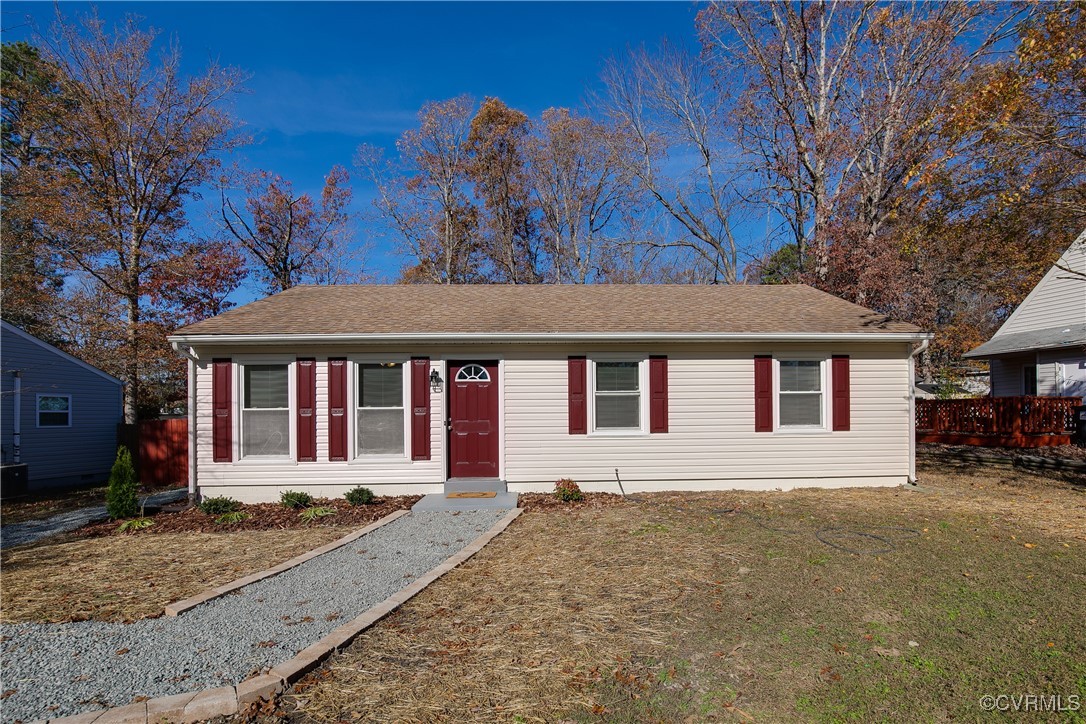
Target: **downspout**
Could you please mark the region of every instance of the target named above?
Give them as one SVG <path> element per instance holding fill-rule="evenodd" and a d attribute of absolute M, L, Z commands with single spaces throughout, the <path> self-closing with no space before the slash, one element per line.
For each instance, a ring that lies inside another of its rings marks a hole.
<path fill-rule="evenodd" d="M 928 349 L 932 338 L 929 336 L 920 341 L 918 345 L 913 349 L 909 356 L 909 403 L 908 407 L 909 423 L 909 461 L 908 480 L 909 484 L 915 485 L 917 481 L 916 474 L 916 422 L 915 369 L 915 358 Z"/>
<path fill-rule="evenodd" d="M 21 462 L 21 422 L 22 408 L 21 399 L 22 395 L 21 376 L 21 371 L 13 371 L 13 419 L 12 423 L 13 441 L 13 463 L 18 464 Z"/>
<path fill-rule="evenodd" d="M 188 496 L 190 504 L 195 504 L 197 495 L 196 476 L 197 447 L 196 420 L 197 393 L 196 380 L 196 365 L 198 358 L 192 349 L 175 342 L 171 344 L 176 351 L 187 359 L 188 365 L 188 377 L 187 384 L 188 406 Z"/>

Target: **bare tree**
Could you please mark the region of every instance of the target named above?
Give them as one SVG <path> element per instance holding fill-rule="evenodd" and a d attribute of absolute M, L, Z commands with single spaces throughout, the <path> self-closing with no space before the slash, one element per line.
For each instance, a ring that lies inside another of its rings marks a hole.
<path fill-rule="evenodd" d="M 426 103 L 418 113 L 419 127 L 405 132 L 396 143 L 399 157 L 394 163 L 386 160 L 379 148 L 363 144 L 356 155 L 356 164 L 376 184 L 378 195 L 374 203 L 381 220 L 400 240 L 416 263 L 403 274 L 403 281 L 452 284 L 476 281 L 481 275 L 481 257 L 477 238 L 478 212 L 472 201 L 468 170 L 469 158 L 466 144 L 476 103 L 468 96 L 463 95 L 444 101 Z"/>
<path fill-rule="evenodd" d="M 605 89 L 601 102 L 604 112 L 629 140 L 633 152 L 617 154 L 628 174 L 638 182 L 639 186 L 677 222 L 682 231 L 679 237 L 650 242 L 661 247 L 677 247 L 691 250 L 711 265 L 718 280 L 734 284 L 738 279 L 739 247 L 732 228 L 738 204 L 734 158 L 727 138 L 728 108 L 725 90 L 701 60 L 686 51 L 666 43 L 653 55 L 644 49 L 634 50 L 623 60 L 610 59 L 603 73 Z"/>
<path fill-rule="evenodd" d="M 326 177 L 318 205 L 308 194 L 296 194 L 290 181 L 266 171 L 258 171 L 243 175 L 244 200 L 239 202 L 231 198 L 224 180 L 221 189 L 220 219 L 223 230 L 245 250 L 251 273 L 262 282 L 265 293 L 274 294 L 304 282 L 332 284 L 355 280 L 362 275 L 358 268 L 360 250 L 352 247 L 353 237 L 349 207 L 352 195 L 346 170 L 336 165 Z"/>
<path fill-rule="evenodd" d="M 606 248 L 617 241 L 608 229 L 633 230 L 623 224 L 625 217 L 622 212 L 631 206 L 633 192 L 629 161 L 622 156 L 630 150 L 615 128 L 590 118 L 573 114 L 567 108 L 545 110 L 530 141 L 529 155 L 532 187 L 540 214 L 540 224 L 547 237 L 555 282 L 586 283 L 599 277 Z"/>

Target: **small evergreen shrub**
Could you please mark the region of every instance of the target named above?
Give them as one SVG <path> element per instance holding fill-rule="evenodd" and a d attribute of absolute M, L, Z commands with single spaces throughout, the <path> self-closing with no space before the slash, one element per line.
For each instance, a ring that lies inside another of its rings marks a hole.
<path fill-rule="evenodd" d="M 118 448 L 118 452 L 110 474 L 106 498 L 106 506 L 109 517 L 113 520 L 135 517 L 139 509 L 137 491 L 138 485 L 130 451 L 123 445 Z"/>
<path fill-rule="evenodd" d="M 241 505 L 240 501 L 224 496 L 204 498 L 198 507 L 204 514 L 220 516 L 238 511 L 240 510 Z"/>
<path fill-rule="evenodd" d="M 577 483 L 570 479 L 566 478 L 556 481 L 555 486 L 554 494 L 556 498 L 565 502 L 573 502 L 584 500 L 584 495 Z"/>
<path fill-rule="evenodd" d="M 247 513 L 239 510 L 225 513 L 220 515 L 214 520 L 217 525 L 231 525 L 239 523 L 251 516 Z"/>
<path fill-rule="evenodd" d="M 372 491 L 368 488 L 360 486 L 348 491 L 344 496 L 350 505 L 366 505 L 370 504 L 374 501 L 375 497 Z"/>
<path fill-rule="evenodd" d="M 298 509 L 311 507 L 313 504 L 313 497 L 307 492 L 288 490 L 281 493 L 281 505 L 290 508 Z"/>
<path fill-rule="evenodd" d="M 330 507 L 319 506 L 317 507 L 310 507 L 302 510 L 299 516 L 303 522 L 308 524 L 314 522 L 316 519 L 331 516 L 336 513 L 335 509 Z"/>

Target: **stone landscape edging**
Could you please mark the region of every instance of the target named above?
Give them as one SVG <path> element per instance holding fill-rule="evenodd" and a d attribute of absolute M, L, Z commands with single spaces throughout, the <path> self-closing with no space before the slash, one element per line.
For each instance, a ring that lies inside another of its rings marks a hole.
<path fill-rule="evenodd" d="M 523 512 L 524 508 L 514 508 L 494 525 L 455 554 L 417 579 L 411 584 L 378 603 L 351 621 L 340 626 L 290 659 L 274 666 L 269 672 L 245 680 L 234 686 L 219 687 L 154 698 L 127 705 L 48 720 L 39 720 L 30 724 L 130 724 L 158 724 L 162 722 L 188 724 L 221 716 L 231 716 L 249 705 L 273 698 L 287 689 L 333 654 L 346 648 L 355 638 L 444 575 L 469 559 L 504 530 Z M 409 512 L 397 511 L 356 533 L 310 552 L 305 560 L 316 556 L 322 548 L 334 549 Z M 282 572 L 273 568 L 263 578 Z"/>
<path fill-rule="evenodd" d="M 243 577 L 188 598 L 168 604 L 164 612 L 167 617 L 174 617 L 185 611 L 203 603 L 223 596 L 252 583 L 277 575 L 323 554 L 343 546 L 411 512 L 405 509 L 394 512 L 357 531 L 288 560 L 271 568 Z"/>

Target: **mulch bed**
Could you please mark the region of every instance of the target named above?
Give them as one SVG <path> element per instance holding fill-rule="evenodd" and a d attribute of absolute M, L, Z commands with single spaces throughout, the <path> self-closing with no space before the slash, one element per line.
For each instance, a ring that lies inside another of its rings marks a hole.
<path fill-rule="evenodd" d="M 583 501 L 569 502 L 560 500 L 553 493 L 520 493 L 518 506 L 527 510 L 572 510 L 613 507 L 627 504 L 629 501 L 619 494 L 607 493 L 585 493 Z"/>
<path fill-rule="evenodd" d="M 206 533 L 294 529 L 313 527 L 355 527 L 367 525 L 395 511 L 409 509 L 422 496 L 392 496 L 375 498 L 373 504 L 353 506 L 343 499 L 316 499 L 313 506 L 335 508 L 336 514 L 319 518 L 307 523 L 301 517 L 301 510 L 289 508 L 273 503 L 242 505 L 241 510 L 250 516 L 238 523 L 222 524 L 216 523 L 217 516 L 203 513 L 197 507 L 175 513 L 160 512 L 150 517 L 154 520 L 154 525 L 130 533 L 136 535 L 167 533 L 202 532 Z M 117 534 L 119 523 L 114 520 L 83 527 L 75 532 L 81 537 L 99 537 Z"/>

